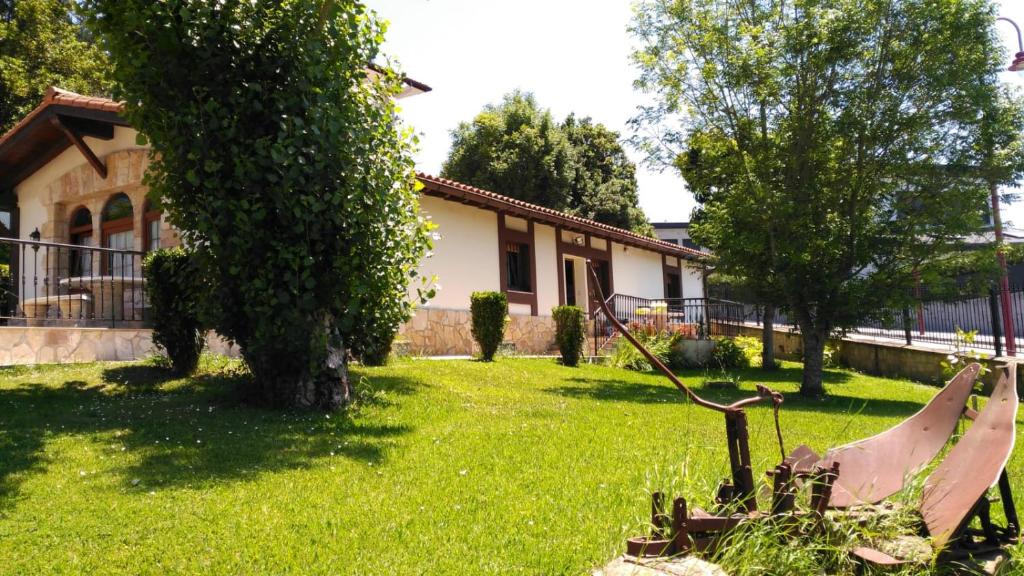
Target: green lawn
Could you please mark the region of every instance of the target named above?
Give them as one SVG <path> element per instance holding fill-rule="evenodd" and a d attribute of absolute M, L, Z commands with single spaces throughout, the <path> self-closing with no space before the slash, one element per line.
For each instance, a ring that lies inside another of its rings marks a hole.
<path fill-rule="evenodd" d="M 622 551 L 624 537 L 638 531 L 646 513 L 648 488 L 669 483 L 685 461 L 690 472 L 684 487 L 694 504 L 708 506 L 713 484 L 727 473 L 723 417 L 685 402 L 664 378 L 603 367 L 564 368 L 550 360 L 503 359 L 491 365 L 472 361 L 401 361 L 387 368 L 354 370 L 360 393 L 360 408 L 349 415 L 284 414 L 242 406 L 234 399 L 241 376 L 236 366 L 221 359 L 205 359 L 202 374 L 188 380 L 166 380 L 160 370 L 144 364 L 103 364 L 0 369 L 0 572 L 7 574 L 516 574 L 584 574 Z M 917 410 L 937 389 L 837 370 L 827 373 L 828 401 L 804 401 L 795 394 L 800 367 L 790 364 L 767 379 L 754 370 L 744 374 L 743 392 L 705 393 L 722 400 L 749 394 L 758 379 L 787 394 L 782 416 L 788 450 L 802 442 L 817 450 L 880 431 Z M 749 409 L 756 470 L 764 470 L 778 462 L 770 408 Z M 1022 460 L 1015 456 L 1011 471 L 1019 474 Z M 692 372 L 685 380 L 696 385 L 701 375 Z"/>

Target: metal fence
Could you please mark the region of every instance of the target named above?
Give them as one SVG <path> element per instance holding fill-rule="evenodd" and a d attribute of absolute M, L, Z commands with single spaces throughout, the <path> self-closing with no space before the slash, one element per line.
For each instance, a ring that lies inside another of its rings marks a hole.
<path fill-rule="evenodd" d="M 985 291 L 963 292 L 951 294 L 936 294 L 923 285 L 915 290 L 918 297 L 907 307 L 881 309 L 869 319 L 846 331 L 849 335 L 896 341 L 905 344 L 925 344 L 947 349 L 957 346 L 958 330 L 975 333 L 971 348 L 1000 355 L 1005 352 L 1006 346 L 998 287 L 992 287 Z M 1024 340 L 1024 284 L 1009 287 L 1009 298 L 1016 348 L 1021 350 Z M 758 325 L 762 322 L 761 307 L 743 303 L 744 323 Z M 796 331 L 799 329 L 784 310 L 779 310 L 774 321 L 776 326 Z"/>
<path fill-rule="evenodd" d="M 703 298 L 674 298 L 652 299 L 614 293 L 607 301 L 608 307 L 619 321 L 631 329 L 651 329 L 660 332 L 672 332 L 688 339 L 708 339 L 715 336 L 736 336 L 745 321 L 743 304 L 726 300 Z M 615 330 L 601 309 L 597 309 L 594 315 L 593 330 L 594 355 L 598 355 L 615 335 Z"/>
<path fill-rule="evenodd" d="M 145 324 L 147 306 L 144 293 L 144 280 L 141 266 L 144 252 L 7 238 L 0 238 L 0 248 L 9 264 L 8 274 L 0 274 L 0 325 L 19 326 L 65 326 L 140 327 Z"/>

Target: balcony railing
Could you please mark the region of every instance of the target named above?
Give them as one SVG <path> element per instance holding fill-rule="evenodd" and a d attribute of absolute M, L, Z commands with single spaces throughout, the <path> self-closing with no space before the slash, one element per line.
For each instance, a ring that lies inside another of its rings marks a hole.
<path fill-rule="evenodd" d="M 9 271 L 6 275 L 0 267 L 0 325 L 25 326 L 143 327 L 147 318 L 142 267 L 143 252 L 7 238 L 0 238 L 0 264 L 9 264 Z"/>
<path fill-rule="evenodd" d="M 651 329 L 661 332 L 674 332 L 687 339 L 709 339 L 715 336 L 736 336 L 745 319 L 743 304 L 734 302 L 710 298 L 671 298 L 653 299 L 613 293 L 606 302 L 619 321 L 631 329 L 638 328 Z M 615 334 L 614 328 L 599 308 L 594 315 L 593 332 L 594 356 L 599 355 Z"/>

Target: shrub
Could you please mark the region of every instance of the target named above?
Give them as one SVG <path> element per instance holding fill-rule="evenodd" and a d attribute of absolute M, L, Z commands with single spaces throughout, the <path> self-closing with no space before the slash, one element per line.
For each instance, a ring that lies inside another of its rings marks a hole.
<path fill-rule="evenodd" d="M 577 306 L 557 306 L 552 309 L 552 313 L 556 326 L 556 339 L 564 366 L 577 366 L 582 355 L 585 341 L 585 318 L 583 310 Z"/>
<path fill-rule="evenodd" d="M 732 338 L 724 337 L 715 338 L 716 345 L 712 356 L 713 362 L 722 369 L 735 368 L 745 368 L 749 367 L 750 363 L 742 348 Z"/>
<path fill-rule="evenodd" d="M 676 334 L 658 332 L 649 326 L 638 326 L 634 325 L 629 328 L 631 334 L 653 355 L 664 364 L 669 364 L 671 360 L 673 347 L 680 338 Z M 608 360 L 609 364 L 615 367 L 638 371 L 650 371 L 654 368 L 644 355 L 625 338 L 619 338 Z"/>
<path fill-rule="evenodd" d="M 762 355 L 763 347 L 761 339 L 753 336 L 740 336 L 733 339 L 734 343 L 740 348 L 747 360 L 748 366 L 761 366 L 762 362 Z"/>
<path fill-rule="evenodd" d="M 390 326 L 375 326 L 376 330 L 370 329 L 357 335 L 351 344 L 353 356 L 366 366 L 384 366 L 389 358 L 394 340 L 398 330 Z"/>
<path fill-rule="evenodd" d="M 196 368 L 205 341 L 204 333 L 199 317 L 196 279 L 197 273 L 194 260 L 190 254 L 181 248 L 155 250 L 147 255 L 143 264 L 145 287 L 150 309 L 154 342 L 166 351 L 171 363 L 172 369 L 176 374 L 183 375 L 191 374 Z"/>
<path fill-rule="evenodd" d="M 508 303 L 506 294 L 499 292 L 472 292 L 471 299 L 472 333 L 481 350 L 481 359 L 485 361 L 492 361 L 494 356 L 503 340 L 505 330 L 508 320 Z"/>

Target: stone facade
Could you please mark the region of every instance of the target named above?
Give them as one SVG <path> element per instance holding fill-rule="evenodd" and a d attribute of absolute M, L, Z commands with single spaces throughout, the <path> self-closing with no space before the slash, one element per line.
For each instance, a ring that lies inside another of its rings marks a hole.
<path fill-rule="evenodd" d="M 151 355 L 154 348 L 150 330 L 145 329 L 20 327 L 0 327 L 0 365 L 14 365 L 122 360 L 135 360 Z"/>
<path fill-rule="evenodd" d="M 479 349 L 472 337 L 470 312 L 466 310 L 446 309 L 425 307 L 418 310 L 413 318 L 400 328 L 398 340 L 406 342 L 401 345 L 412 355 L 440 356 L 445 355 L 473 355 L 479 353 Z M 519 354 L 551 354 L 555 349 L 555 326 L 553 318 L 544 316 L 510 315 L 510 321 L 506 331 L 505 342 L 514 345 L 514 351 Z"/>

